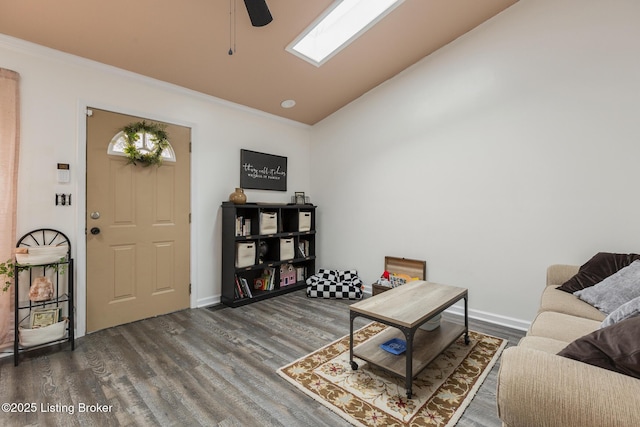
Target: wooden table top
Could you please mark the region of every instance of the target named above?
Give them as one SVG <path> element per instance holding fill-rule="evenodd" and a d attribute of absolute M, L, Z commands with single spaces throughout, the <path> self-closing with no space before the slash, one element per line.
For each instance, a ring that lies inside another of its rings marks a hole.
<path fill-rule="evenodd" d="M 350 305 L 350 310 L 400 326 L 412 328 L 421 323 L 426 319 L 442 311 L 467 295 L 467 289 L 459 287 L 418 280 L 410 282 L 361 301 Z"/>

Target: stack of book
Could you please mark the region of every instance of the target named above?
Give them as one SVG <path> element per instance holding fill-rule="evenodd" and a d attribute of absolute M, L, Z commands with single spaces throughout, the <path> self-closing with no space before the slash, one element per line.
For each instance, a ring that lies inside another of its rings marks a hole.
<path fill-rule="evenodd" d="M 235 275 L 235 293 L 236 299 L 245 298 L 252 298 L 253 296 L 250 288 L 246 279 L 242 277 L 238 277 L 238 275 Z"/>
<path fill-rule="evenodd" d="M 275 289 L 275 268 L 266 268 L 263 272 L 262 276 L 254 281 L 254 290 L 261 290 L 266 291 Z"/>

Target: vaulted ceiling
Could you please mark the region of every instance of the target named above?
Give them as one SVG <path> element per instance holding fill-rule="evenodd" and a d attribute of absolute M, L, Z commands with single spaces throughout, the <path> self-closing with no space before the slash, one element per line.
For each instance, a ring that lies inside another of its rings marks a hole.
<path fill-rule="evenodd" d="M 243 0 L 111 0 L 107 1 L 85 0 L 0 0 L 0 33 L 113 66 L 307 124 L 316 123 L 396 74 L 514 4 L 518 0 L 406 0 L 375 26 L 319 68 L 287 52 L 285 48 L 335 0 L 266 0 L 274 20 L 264 27 L 252 27 Z M 295 99 L 295 108 L 281 108 L 281 101 Z M 229 49 L 235 47 L 235 53 L 229 56 Z"/>

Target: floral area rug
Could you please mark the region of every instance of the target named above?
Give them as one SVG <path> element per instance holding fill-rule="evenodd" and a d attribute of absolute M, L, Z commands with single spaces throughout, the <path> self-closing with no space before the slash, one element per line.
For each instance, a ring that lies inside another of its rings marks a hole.
<path fill-rule="evenodd" d="M 354 358 L 360 367 L 355 372 L 351 369 L 349 361 L 349 339 L 348 335 L 278 370 L 281 376 L 305 393 L 326 406 L 354 425 L 361 426 L 451 426 L 455 425 L 495 363 L 507 343 L 505 340 L 475 332 L 469 330 L 470 344 L 466 346 L 462 336 L 429 364 L 413 382 L 412 398 L 407 400 L 404 379 L 382 370 L 358 358 Z M 384 324 L 373 322 L 354 333 L 354 346 L 364 342 L 387 328 Z"/>

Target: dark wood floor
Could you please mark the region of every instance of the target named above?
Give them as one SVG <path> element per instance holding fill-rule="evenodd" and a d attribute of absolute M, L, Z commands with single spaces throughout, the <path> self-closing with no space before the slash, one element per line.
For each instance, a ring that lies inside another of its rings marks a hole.
<path fill-rule="evenodd" d="M 333 426 L 348 425 L 342 418 L 297 390 L 276 374 L 276 369 L 347 334 L 349 330 L 348 301 L 306 298 L 302 290 L 287 295 L 234 309 L 223 307 L 186 310 L 93 333 L 77 340 L 74 353 L 66 345 L 23 355 L 19 366 L 15 368 L 11 357 L 0 360 L 0 403 L 27 404 L 34 412 L 0 413 L 0 425 L 7 426 L 232 426 Z M 496 365 L 457 426 L 500 426 L 495 407 Z M 523 336 L 522 332 L 470 320 L 471 329 L 508 339 L 512 346 Z M 364 326 L 368 321 L 356 318 L 356 327 Z M 100 409 L 108 412 L 88 412 Z M 99 408 L 88 405 L 104 405 Z"/>

